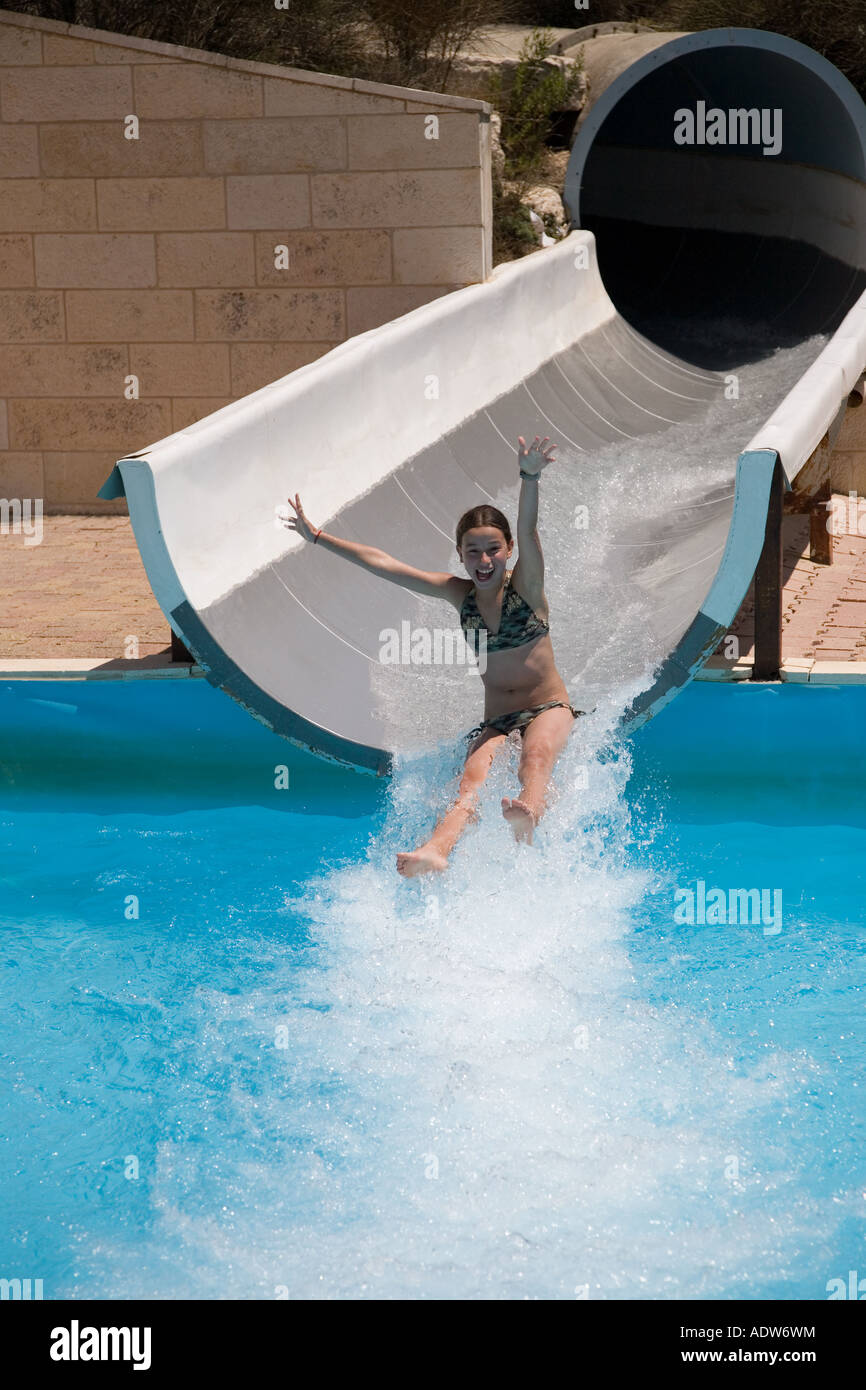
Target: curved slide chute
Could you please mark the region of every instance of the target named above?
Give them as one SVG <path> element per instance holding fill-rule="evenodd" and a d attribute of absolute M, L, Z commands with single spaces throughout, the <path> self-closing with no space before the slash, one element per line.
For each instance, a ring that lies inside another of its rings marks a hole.
<path fill-rule="evenodd" d="M 149 581 L 169 621 L 213 682 L 290 740 L 356 767 L 384 773 L 401 742 L 382 659 L 382 633 L 403 619 L 419 621 L 424 602 L 314 548 L 274 522 L 275 506 L 299 490 L 309 515 L 333 533 L 379 545 L 423 568 L 454 569 L 453 525 L 460 510 L 512 494 L 516 434 L 549 434 L 588 477 L 614 445 L 676 430 L 699 444 L 710 429 L 727 381 L 767 351 L 768 330 L 783 347 L 828 334 L 827 344 L 753 438 L 742 440 L 731 456 L 731 484 L 647 513 L 644 524 L 598 552 L 609 601 L 622 608 L 636 594 L 655 640 L 653 672 L 623 718 L 635 726 L 665 704 L 709 656 L 735 616 L 761 553 L 771 480 L 779 459 L 790 484 L 837 416 L 866 366 L 866 111 L 847 79 L 811 50 L 777 35 L 734 28 L 678 37 L 648 53 L 610 83 L 583 121 L 572 151 L 565 194 L 575 228 L 565 240 L 341 345 L 323 358 L 118 463 L 101 496 L 125 494 Z M 594 658 L 564 626 L 556 645 L 559 669 L 593 671 Z M 616 674 L 626 684 L 646 671 L 646 651 L 637 643 Z M 559 562 L 569 563 L 569 535 L 556 537 Z M 730 142 L 730 131 L 760 138 L 758 144 Z M 690 131 L 696 143 L 678 143 L 674 131 Z"/>

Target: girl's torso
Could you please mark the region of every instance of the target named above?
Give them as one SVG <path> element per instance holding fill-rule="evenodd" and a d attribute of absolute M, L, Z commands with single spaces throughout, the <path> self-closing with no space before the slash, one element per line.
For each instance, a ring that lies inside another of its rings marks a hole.
<path fill-rule="evenodd" d="M 513 586 L 509 572 L 499 596 L 498 613 L 488 613 L 489 625 L 479 608 L 473 584 L 468 580 L 460 612 L 462 625 L 469 639 L 478 630 L 486 631 L 486 643 L 479 647 L 481 675 L 485 690 L 485 719 L 523 708 L 529 708 L 552 700 L 568 698 L 566 688 L 556 668 L 547 622 L 536 613 Z"/>

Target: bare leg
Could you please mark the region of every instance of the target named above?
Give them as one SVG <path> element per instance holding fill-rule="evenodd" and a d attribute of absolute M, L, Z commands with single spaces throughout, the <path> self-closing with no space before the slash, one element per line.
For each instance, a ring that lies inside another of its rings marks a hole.
<path fill-rule="evenodd" d="M 503 798 L 502 810 L 517 840 L 531 843 L 534 829 L 544 812 L 550 776 L 555 762 L 565 745 L 575 722 L 570 710 L 560 707 L 541 712 L 525 730 L 519 770 L 520 795 L 518 799 Z"/>
<path fill-rule="evenodd" d="M 468 823 L 474 816 L 480 790 L 488 774 L 494 757 L 505 741 L 505 736 L 486 729 L 471 745 L 467 755 L 458 795 L 454 803 L 438 822 L 432 836 L 415 851 L 397 854 L 397 871 L 405 877 L 443 870 L 447 867 L 448 856 Z"/>

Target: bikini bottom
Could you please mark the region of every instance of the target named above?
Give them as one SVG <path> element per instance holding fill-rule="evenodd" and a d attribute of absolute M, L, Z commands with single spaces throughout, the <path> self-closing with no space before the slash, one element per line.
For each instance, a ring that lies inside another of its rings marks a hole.
<path fill-rule="evenodd" d="M 466 735 L 467 741 L 471 741 L 488 729 L 506 735 L 517 729 L 523 738 L 526 729 L 539 714 L 549 709 L 561 707 L 568 709 L 576 719 L 585 713 L 570 706 L 564 701 L 552 701 L 530 709 L 515 711 L 486 720 Z"/>

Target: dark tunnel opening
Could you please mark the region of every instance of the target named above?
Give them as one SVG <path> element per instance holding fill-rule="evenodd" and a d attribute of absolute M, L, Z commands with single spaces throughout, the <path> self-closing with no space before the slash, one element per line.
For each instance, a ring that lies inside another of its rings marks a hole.
<path fill-rule="evenodd" d="M 724 29 L 672 41 L 631 66 L 603 93 L 580 129 L 570 159 L 565 197 L 574 223 L 596 234 L 600 271 L 608 293 L 622 317 L 661 346 L 714 370 L 757 358 L 817 333 L 832 334 L 866 286 L 866 109 L 856 91 L 832 65 L 798 43 L 758 31 Z"/>

